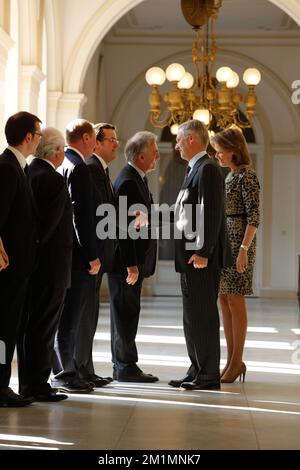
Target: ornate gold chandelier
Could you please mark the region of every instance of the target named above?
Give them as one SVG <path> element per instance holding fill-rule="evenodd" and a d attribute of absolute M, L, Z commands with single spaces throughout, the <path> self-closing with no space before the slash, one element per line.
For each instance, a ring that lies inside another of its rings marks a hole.
<path fill-rule="evenodd" d="M 153 126 L 162 128 L 169 125 L 176 134 L 174 127 L 191 118 L 198 119 L 206 124 L 210 130 L 215 127 L 222 129 L 234 123 L 242 128 L 251 127 L 254 114 L 256 110 L 257 98 L 254 91 L 255 86 L 260 82 L 261 76 L 259 71 L 254 68 L 248 68 L 243 75 L 243 79 L 248 88 L 245 98 L 237 89 L 239 82 L 239 75 L 227 66 L 218 69 L 214 78 L 215 58 L 217 47 L 214 32 L 214 23 L 217 17 L 218 11 L 222 4 L 222 0 L 181 0 L 182 14 L 195 31 L 194 43 L 192 51 L 193 61 L 195 68 L 195 79 L 181 64 L 175 63 L 168 66 L 165 73 L 160 67 L 151 67 L 146 73 L 146 81 L 153 88 L 149 97 L 150 111 L 150 120 Z M 161 96 L 159 87 L 164 83 L 166 78 L 172 83 L 171 90 Z M 166 109 L 162 110 L 162 99 L 166 104 Z M 244 113 L 239 109 L 242 102 L 244 106 Z"/>

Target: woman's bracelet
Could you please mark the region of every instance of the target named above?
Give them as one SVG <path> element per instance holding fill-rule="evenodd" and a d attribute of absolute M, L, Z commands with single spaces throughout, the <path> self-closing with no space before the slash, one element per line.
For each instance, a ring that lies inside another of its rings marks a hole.
<path fill-rule="evenodd" d="M 247 252 L 249 248 L 248 246 L 242 244 L 241 246 L 240 244 L 240 248 Z"/>

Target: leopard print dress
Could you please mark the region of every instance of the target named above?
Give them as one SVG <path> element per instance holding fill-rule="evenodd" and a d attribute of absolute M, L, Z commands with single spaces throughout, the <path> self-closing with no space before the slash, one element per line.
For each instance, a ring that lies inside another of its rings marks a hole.
<path fill-rule="evenodd" d="M 235 262 L 239 252 L 247 224 L 258 228 L 259 222 L 259 194 L 260 186 L 255 171 L 251 168 L 244 168 L 237 172 L 231 172 L 227 175 L 225 183 L 226 187 L 226 210 L 228 234 L 234 259 L 234 265 L 230 267 L 223 269 L 221 277 L 220 288 L 219 292 L 223 294 L 234 294 L 249 295 L 253 294 L 252 286 L 253 268 L 255 260 L 256 244 L 256 238 L 255 236 L 248 250 L 248 266 L 243 273 L 237 273 Z"/>

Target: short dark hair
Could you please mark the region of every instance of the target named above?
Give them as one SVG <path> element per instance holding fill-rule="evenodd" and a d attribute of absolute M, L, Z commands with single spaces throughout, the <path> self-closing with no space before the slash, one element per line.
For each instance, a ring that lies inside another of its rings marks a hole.
<path fill-rule="evenodd" d="M 74 143 L 80 140 L 85 133 L 91 135 L 95 132 L 93 126 L 88 120 L 79 118 L 72 121 L 67 125 L 66 130 L 66 140 L 68 144 Z"/>
<path fill-rule="evenodd" d="M 28 133 L 34 134 L 36 129 L 36 123 L 41 123 L 41 120 L 37 116 L 25 111 L 21 111 L 9 117 L 6 123 L 5 128 L 5 134 L 8 145 L 15 146 L 22 144 L 25 138 Z"/>
<path fill-rule="evenodd" d="M 108 123 L 97 123 L 99 124 L 95 124 L 94 127 L 96 134 L 96 140 L 101 141 L 99 142 L 103 141 L 103 140 L 105 136 L 103 130 L 106 129 L 116 130 L 116 126 L 113 125 Z"/>
<path fill-rule="evenodd" d="M 241 129 L 237 125 L 233 125 L 228 128 L 218 133 L 210 141 L 213 148 L 215 143 L 218 145 L 224 150 L 228 151 L 233 152 L 232 158 L 232 162 L 237 166 L 246 165 L 251 165 L 251 159 L 248 148 L 246 140 Z"/>

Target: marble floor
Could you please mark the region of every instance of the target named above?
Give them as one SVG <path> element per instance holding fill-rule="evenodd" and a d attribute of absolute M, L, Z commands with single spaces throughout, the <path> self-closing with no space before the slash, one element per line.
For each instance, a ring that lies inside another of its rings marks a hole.
<path fill-rule="evenodd" d="M 82 449 L 112 450 L 169 449 L 212 449 L 300 449 L 300 338 L 299 309 L 296 301 L 286 300 L 248 299 L 249 324 L 245 355 L 247 370 L 245 383 L 224 384 L 221 391 L 188 391 L 173 389 L 167 385 L 169 379 L 182 377 L 188 364 L 182 329 L 182 310 L 180 297 L 155 297 L 144 299 L 137 340 L 140 357 L 140 364 L 145 372 L 151 372 L 160 377 L 160 381 L 152 385 L 113 383 L 88 395 L 70 395 L 68 400 L 55 404 L 35 403 L 29 407 L 18 409 L 0 409 L 0 449 Z M 102 375 L 111 375 L 109 344 L 109 304 L 102 304 L 98 330 L 95 342 L 94 355 L 97 372 Z M 225 353 L 224 335 L 221 329 L 223 364 Z M 17 386 L 15 366 L 12 385 Z"/>

